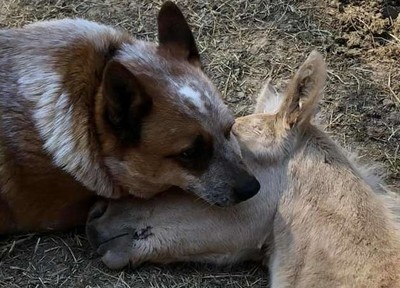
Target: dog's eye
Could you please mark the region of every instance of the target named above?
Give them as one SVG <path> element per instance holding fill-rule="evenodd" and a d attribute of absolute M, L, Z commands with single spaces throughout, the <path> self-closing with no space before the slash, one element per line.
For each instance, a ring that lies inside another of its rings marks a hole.
<path fill-rule="evenodd" d="M 178 155 L 179 158 L 184 161 L 189 161 L 194 159 L 196 155 L 196 147 L 192 147 L 190 148 L 185 150 Z"/>
<path fill-rule="evenodd" d="M 177 157 L 180 161 L 185 162 L 190 162 L 194 161 L 200 157 L 201 159 L 201 155 L 204 154 L 204 139 L 200 136 L 198 136 L 190 147 L 185 149 L 178 154 Z"/>
<path fill-rule="evenodd" d="M 211 159 L 213 155 L 213 148 L 211 142 L 207 143 L 203 137 L 204 136 L 198 135 L 194 141 L 191 145 L 183 149 L 179 153 L 169 156 L 177 162 L 182 168 L 187 169 L 191 171 L 204 171 L 208 166 Z"/>

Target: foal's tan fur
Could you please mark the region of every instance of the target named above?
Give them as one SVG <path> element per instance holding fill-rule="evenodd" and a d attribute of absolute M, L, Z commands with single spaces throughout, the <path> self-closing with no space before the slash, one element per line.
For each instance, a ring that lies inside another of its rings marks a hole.
<path fill-rule="evenodd" d="M 337 145 L 323 132 L 310 122 L 315 112 L 326 79 L 326 68 L 322 57 L 318 52 L 313 52 L 299 69 L 282 98 L 269 83 L 265 86 L 258 100 L 255 114 L 238 119 L 233 130 L 241 145 L 244 160 L 262 184 L 262 189 L 254 198 L 228 209 L 207 206 L 189 196 L 183 197 L 170 193 L 148 202 L 112 202 L 107 206 L 97 207 L 95 215 L 88 223 L 88 228 L 96 231 L 98 235 L 90 238 L 97 245 L 105 263 L 114 268 L 125 265 L 129 261 L 135 265 L 143 261 L 166 262 L 187 260 L 194 261 L 233 262 L 241 260 L 263 258 L 270 268 L 272 287 L 400 287 L 400 231 L 389 204 L 398 200 L 387 194 L 355 165 Z M 119 235 L 116 240 L 103 242 Z M 129 231 L 122 236 L 121 231 Z"/>
<path fill-rule="evenodd" d="M 243 150 L 247 146 L 251 147 L 246 158 L 247 162 L 256 169 L 262 169 L 262 166 L 277 161 L 285 168 L 278 207 L 273 223 L 273 243 L 271 248 L 272 254 L 269 263 L 273 287 L 398 287 L 400 274 L 400 239 L 398 227 L 385 203 L 379 198 L 374 189 L 335 143 L 334 144 L 326 134 L 310 123 L 321 94 L 326 76 L 325 64 L 320 54 L 314 52 L 300 68 L 289 86 L 278 113 L 272 116 L 264 115 L 254 115 L 238 120 L 236 131 Z M 260 165 L 251 165 L 258 160 L 265 162 Z M 264 97 L 268 98 L 275 97 L 268 92 Z M 247 128 L 257 122 L 253 131 Z"/>

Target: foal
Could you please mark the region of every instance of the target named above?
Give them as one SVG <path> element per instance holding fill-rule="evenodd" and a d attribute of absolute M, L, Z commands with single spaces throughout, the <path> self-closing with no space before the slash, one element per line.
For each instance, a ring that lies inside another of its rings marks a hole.
<path fill-rule="evenodd" d="M 210 207 L 188 195 L 169 193 L 149 201 L 113 201 L 108 203 L 99 203 L 94 209 L 88 223 L 88 238 L 103 256 L 103 260 L 109 267 L 118 268 L 130 263 L 135 265 L 147 261 L 163 263 L 175 261 L 204 261 L 218 263 L 230 263 L 252 259 L 263 259 L 271 272 L 271 287 L 400 287 L 400 230 L 394 219 L 395 214 L 389 209 L 389 201 L 396 200 L 387 194 L 346 156 L 342 149 L 330 139 L 328 135 L 311 123 L 325 83 L 326 75 L 325 63 L 321 55 L 314 50 L 299 69 L 289 85 L 284 96 L 280 96 L 272 86 L 267 84 L 258 98 L 255 114 L 237 119 L 233 132 L 239 142 L 245 162 L 261 183 L 261 190 L 254 198 L 230 208 Z"/>
<path fill-rule="evenodd" d="M 400 236 L 398 227 L 391 212 L 380 197 L 378 185 L 371 183 L 336 144 L 326 134 L 310 123 L 316 109 L 326 77 L 326 67 L 321 55 L 314 51 L 300 68 L 289 86 L 278 112 L 273 115 L 258 114 L 238 119 L 235 129 L 246 162 L 257 174 L 268 191 L 268 187 L 272 187 L 272 194 L 279 194 L 279 199 L 276 203 L 277 210 L 272 223 L 273 240 L 270 248 L 271 254 L 269 261 L 272 287 L 400 287 Z M 267 89 L 262 97 L 263 105 L 259 103 L 258 108 L 268 109 L 268 103 L 278 96 L 272 89 Z M 268 177 L 265 172 L 270 173 L 270 166 L 275 166 L 275 178 Z"/>

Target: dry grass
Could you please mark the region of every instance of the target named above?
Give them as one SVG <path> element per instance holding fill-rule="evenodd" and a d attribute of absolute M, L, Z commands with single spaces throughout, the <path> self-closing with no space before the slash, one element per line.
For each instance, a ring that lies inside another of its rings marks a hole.
<path fill-rule="evenodd" d="M 250 112 L 253 94 L 260 88 L 264 79 L 271 77 L 277 82 L 287 79 L 311 50 L 317 48 L 326 55 L 329 66 L 327 91 L 320 113 L 322 120 L 339 142 L 358 151 L 369 160 L 382 162 L 388 177 L 388 182 L 397 192 L 400 187 L 400 39 L 400 19 L 397 15 L 399 6 L 395 0 L 343 0 L 339 1 L 295 0 L 216 0 L 195 1 L 183 0 L 178 2 L 186 14 L 198 40 L 206 70 L 225 96 L 225 100 L 238 116 Z M 146 266 L 134 271 L 111 272 L 104 267 L 93 253 L 81 231 L 52 235 L 27 235 L 0 240 L 0 286 L 5 287 L 217 287 L 267 287 L 267 275 L 260 269 L 252 265 L 221 270 L 201 265 L 175 265 L 166 267 Z M 44 19 L 78 16 L 126 28 L 139 38 L 151 40 L 155 39 L 155 16 L 162 1 L 130 0 L 30 0 L 0 0 L 0 26 L 13 27 Z"/>
<path fill-rule="evenodd" d="M 137 288 L 162 287 L 265 287 L 268 279 L 257 267 L 249 266 L 236 267 L 232 269 L 216 269 L 202 265 L 188 265 L 178 264 L 165 267 L 145 266 L 133 271 L 127 270 L 118 272 L 108 271 L 91 251 L 82 233 L 75 232 L 65 234 L 42 236 L 27 235 L 3 241 L 0 245 L 0 287 L 133 287 Z"/>

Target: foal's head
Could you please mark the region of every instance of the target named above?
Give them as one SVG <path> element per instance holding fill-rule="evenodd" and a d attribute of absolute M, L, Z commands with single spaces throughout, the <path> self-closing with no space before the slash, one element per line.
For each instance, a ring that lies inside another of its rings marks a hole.
<path fill-rule="evenodd" d="M 309 129 L 310 125 L 310 121 L 314 115 L 326 80 L 326 66 L 324 61 L 322 55 L 314 50 L 298 70 L 289 85 L 285 93 L 280 95 L 269 82 L 264 87 L 258 98 L 254 114 L 237 119 L 233 130 L 240 143 L 243 155 L 247 163 L 260 162 L 265 166 L 265 161 L 270 163 L 280 161 L 284 158 L 292 156 L 298 142 Z"/>

